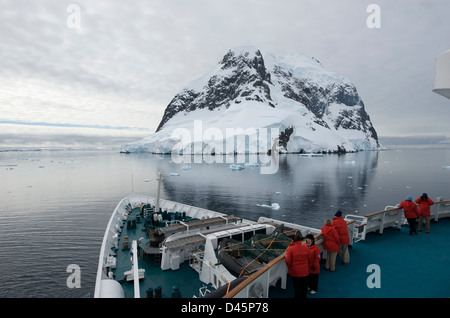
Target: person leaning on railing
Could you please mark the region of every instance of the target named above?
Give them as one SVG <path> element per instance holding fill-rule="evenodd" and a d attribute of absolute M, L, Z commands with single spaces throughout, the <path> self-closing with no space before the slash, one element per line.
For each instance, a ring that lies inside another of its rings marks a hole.
<path fill-rule="evenodd" d="M 418 227 L 418 231 L 420 232 L 422 231 L 423 219 L 425 219 L 426 227 L 426 233 L 429 234 L 430 232 L 430 206 L 435 204 L 435 202 L 428 198 L 428 197 L 427 193 L 423 193 L 422 196 L 415 200 L 415 202 L 419 205 L 418 210 L 419 214 Z"/>
<path fill-rule="evenodd" d="M 325 220 L 325 225 L 321 229 L 321 233 L 324 238 L 323 249 L 327 252 L 327 256 L 326 260 L 325 269 L 333 272 L 336 270 L 335 266 L 336 260 L 336 256 L 338 252 L 340 247 L 340 243 L 339 236 L 337 232 L 331 225 L 331 221 L 329 219 Z"/>
<path fill-rule="evenodd" d="M 416 220 L 419 215 L 417 205 L 413 202 L 412 201 L 412 196 L 408 195 L 405 200 L 400 203 L 399 208 L 402 208 L 404 212 L 405 218 L 407 219 L 410 229 L 409 234 L 412 235 L 413 233 L 417 234 L 416 224 Z"/>
<path fill-rule="evenodd" d="M 340 247 L 338 253 L 339 256 L 343 265 L 347 265 L 350 261 L 350 257 L 349 253 L 348 246 L 350 242 L 350 238 L 349 238 L 347 222 L 343 219 L 341 211 L 337 211 L 333 219 L 332 223 L 332 227 L 335 228 L 339 236 L 339 243 Z"/>

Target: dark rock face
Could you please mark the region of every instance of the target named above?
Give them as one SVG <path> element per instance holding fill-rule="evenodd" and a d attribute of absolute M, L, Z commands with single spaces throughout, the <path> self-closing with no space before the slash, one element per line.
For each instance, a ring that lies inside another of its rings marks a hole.
<path fill-rule="evenodd" d="M 254 100 L 259 102 L 266 103 L 272 107 L 275 107 L 271 98 L 269 84 L 271 84 L 270 73 L 268 73 L 264 64 L 264 60 L 260 51 L 254 52 L 254 55 L 250 53 L 239 55 L 234 51 L 230 50 L 223 58 L 219 64 L 221 70 L 218 74 L 211 77 L 200 93 L 193 90 L 186 89 L 176 95 L 166 108 L 163 118 L 156 131 L 161 130 L 166 122 L 175 115 L 180 112 L 190 112 L 199 109 L 205 109 L 213 110 L 224 106 L 228 108 L 232 102 L 240 103 L 243 100 Z"/>
<path fill-rule="evenodd" d="M 281 86 L 285 97 L 304 104 L 316 117 L 315 123 L 319 124 L 326 128 L 329 128 L 328 124 L 323 120 L 324 115 L 327 114 L 328 106 L 333 103 L 338 104 L 343 104 L 349 106 L 361 106 L 350 110 L 342 110 L 335 120 L 334 124 L 334 128 L 354 129 L 358 130 L 369 131 L 372 138 L 378 140 L 377 134 L 370 121 L 370 117 L 365 111 L 363 102 L 359 96 L 354 85 L 348 84 L 331 84 L 324 87 L 310 80 L 297 78 L 290 72 L 283 69 L 279 66 L 275 66 L 274 71 Z"/>

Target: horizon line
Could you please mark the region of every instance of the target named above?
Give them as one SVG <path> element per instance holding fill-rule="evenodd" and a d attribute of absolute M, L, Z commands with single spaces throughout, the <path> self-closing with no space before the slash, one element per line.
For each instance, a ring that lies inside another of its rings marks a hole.
<path fill-rule="evenodd" d="M 63 123 L 39 122 L 14 121 L 12 120 L 0 120 L 0 124 L 10 124 L 15 125 L 34 126 L 54 127 L 73 128 L 91 128 L 95 129 L 116 130 L 124 130 L 141 131 L 150 132 L 149 128 L 138 127 L 122 126 L 98 125 L 81 124 Z"/>

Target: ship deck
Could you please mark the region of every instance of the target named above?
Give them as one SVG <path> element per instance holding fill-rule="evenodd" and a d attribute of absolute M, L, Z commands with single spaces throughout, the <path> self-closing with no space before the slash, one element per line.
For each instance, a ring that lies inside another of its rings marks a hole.
<path fill-rule="evenodd" d="M 450 298 L 450 272 L 447 268 L 450 261 L 449 247 L 450 237 L 450 218 L 443 218 L 431 223 L 431 233 L 427 234 L 423 231 L 416 235 L 409 235 L 409 225 L 402 226 L 400 230 L 393 228 L 385 228 L 383 234 L 369 233 L 364 240 L 354 243 L 350 251 L 351 262 L 346 266 L 342 265 L 338 256 L 336 262 L 336 272 L 326 271 L 322 263 L 319 278 L 319 292 L 313 295 L 308 293 L 308 298 L 312 299 L 351 298 Z M 117 262 L 117 268 L 113 270 L 115 277 L 122 285 L 126 297 L 133 297 L 133 282 L 125 282 L 124 272 L 130 270 L 130 249 L 123 249 L 123 239 L 128 236 L 130 247 L 132 241 L 144 237 L 140 245 L 139 268 L 145 268 L 145 279 L 140 281 L 140 297 L 146 297 L 146 291 L 150 288 L 154 290 L 162 286 L 162 297 L 171 298 L 172 286 L 176 285 L 180 290 L 182 298 L 191 298 L 199 295 L 199 290 L 204 284 L 199 280 L 198 273 L 189 266 L 189 262 L 182 263 L 179 270 L 162 270 L 160 266 L 159 253 L 154 254 L 147 251 L 148 233 L 142 229 L 142 224 L 138 223 L 135 228 L 128 228 L 124 226 L 119 242 L 119 248 L 116 252 Z M 293 298 L 292 282 L 288 278 L 287 289 L 270 288 L 269 298 Z M 380 287 L 371 287 L 370 283 L 376 274 Z M 378 271 L 374 273 L 368 265 L 377 265 Z M 130 215 L 135 215 L 140 212 L 135 208 Z"/>
<path fill-rule="evenodd" d="M 450 272 L 447 267 L 450 262 L 449 244 L 450 240 L 450 218 L 445 218 L 431 224 L 431 233 L 420 232 L 416 235 L 409 235 L 409 225 L 402 226 L 400 231 L 393 228 L 387 228 L 382 235 L 373 233 L 367 235 L 366 240 L 354 243 L 353 247 L 350 251 L 351 262 L 346 266 L 342 265 L 338 256 L 336 262 L 336 272 L 326 271 L 322 263 L 319 278 L 319 290 L 315 295 L 308 294 L 308 298 L 312 299 L 329 298 L 450 298 Z M 293 297 L 292 282 L 288 280 L 286 291 L 279 289 L 271 289 L 270 297 L 288 298 Z M 369 288 L 367 281 L 374 282 L 375 271 L 367 267 L 372 264 L 378 265 L 380 288 Z"/>
<path fill-rule="evenodd" d="M 198 273 L 189 266 L 189 261 L 181 264 L 179 270 L 174 271 L 170 270 L 163 271 L 160 266 L 160 258 L 159 249 L 150 247 L 147 244 L 149 237 L 148 231 L 143 230 L 143 222 L 137 223 L 135 228 L 129 228 L 125 225 L 122 230 L 119 240 L 119 248 L 116 252 L 117 262 L 117 268 L 113 269 L 115 275 L 115 279 L 121 283 L 126 298 L 134 298 L 134 286 L 133 281 L 126 281 L 124 273 L 132 268 L 130 263 L 131 253 L 131 242 L 142 237 L 145 239 L 139 244 L 140 250 L 138 258 L 138 267 L 145 270 L 145 278 L 140 280 L 139 284 L 140 288 L 140 298 L 147 298 L 147 290 L 153 290 L 154 295 L 157 289 L 161 289 L 161 298 L 172 298 L 172 287 L 176 286 L 183 297 L 190 298 L 194 295 L 198 297 L 200 289 L 203 285 L 198 278 Z M 139 214 L 139 207 L 130 213 L 130 216 L 135 216 Z M 124 241 L 126 237 L 128 240 L 128 248 L 124 248 Z"/>

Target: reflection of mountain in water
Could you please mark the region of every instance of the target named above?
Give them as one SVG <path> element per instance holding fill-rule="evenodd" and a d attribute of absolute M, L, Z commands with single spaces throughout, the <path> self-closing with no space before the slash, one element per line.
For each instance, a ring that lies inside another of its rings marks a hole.
<path fill-rule="evenodd" d="M 328 155 L 318 158 L 306 158 L 295 155 L 280 155 L 280 166 L 278 172 L 272 175 L 263 175 L 258 168 L 247 167 L 240 171 L 233 171 L 229 169 L 229 163 L 175 164 L 170 161 L 168 157 L 163 160 L 158 160 L 158 168 L 164 175 L 162 197 L 173 200 L 254 220 L 261 216 L 272 217 L 316 227 L 321 227 L 325 218 L 332 218 L 339 208 L 346 214 L 355 213 L 364 203 L 366 193 L 370 190 L 371 176 L 377 166 L 379 152 L 361 152 L 341 155 Z M 258 206 L 264 204 L 269 206 L 273 203 L 277 203 L 281 206 L 279 210 L 274 210 Z M 183 170 L 182 166 L 190 165 L 191 170 Z M 169 176 L 173 172 L 179 173 L 179 176 Z"/>
<path fill-rule="evenodd" d="M 347 214 L 354 213 L 359 210 L 364 203 L 367 192 L 370 190 L 371 176 L 376 168 L 378 160 L 378 152 L 368 152 L 364 153 L 360 153 L 355 156 L 331 156 L 327 157 L 321 162 L 312 159 L 304 163 L 304 169 L 293 178 L 294 189 L 299 190 L 296 208 L 301 211 L 314 211 L 314 213 L 321 216 L 320 223 L 326 218 L 332 218 L 335 212 L 340 209 Z M 301 218 L 308 222 L 309 215 L 306 213 Z M 305 170 L 311 172 L 305 175 Z"/>

